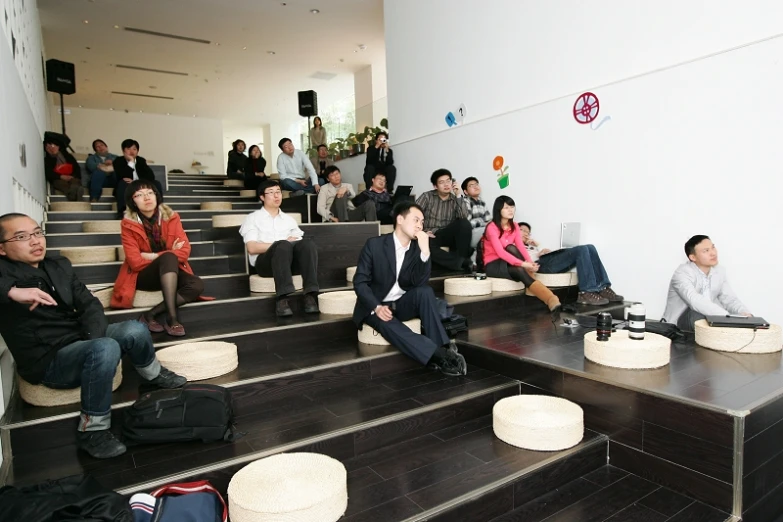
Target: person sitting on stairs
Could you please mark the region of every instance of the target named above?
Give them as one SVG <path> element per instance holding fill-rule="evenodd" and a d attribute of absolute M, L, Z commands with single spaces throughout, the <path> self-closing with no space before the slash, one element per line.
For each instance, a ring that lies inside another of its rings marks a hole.
<path fill-rule="evenodd" d="M 324 222 L 346 222 L 377 221 L 375 203 L 369 199 L 357 207 L 350 201 L 356 194 L 351 184 L 342 183 L 340 168 L 333 165 L 325 169 L 326 176 L 328 183 L 323 186 L 317 197 L 317 213 L 322 216 Z"/>
<path fill-rule="evenodd" d="M 126 206 L 126 190 L 129 184 L 139 179 L 148 181 L 156 186 L 158 193 L 158 203 L 163 203 L 163 189 L 161 183 L 155 179 L 155 174 L 148 165 L 146 159 L 138 155 L 140 148 L 139 142 L 133 139 L 127 139 L 122 142 L 121 147 L 123 155 L 116 158 L 113 162 L 114 171 L 117 178 L 117 185 L 115 189 L 115 196 L 117 207 L 118 218 L 123 220 Z"/>
<path fill-rule="evenodd" d="M 179 321 L 177 308 L 185 304 L 197 300 L 204 290 L 204 282 L 195 275 L 188 262 L 191 246 L 181 222 L 180 216 L 169 207 L 160 203 L 157 186 L 149 181 L 137 179 L 127 187 L 126 213 L 121 225 L 122 242 L 125 258 L 115 283 L 111 303 L 112 308 L 132 308 L 136 290 L 149 291 L 162 291 L 163 301 L 143 314 L 139 319 L 152 333 L 165 332 L 170 335 L 180 337 L 186 334 L 184 327 Z M 162 325 L 156 318 L 165 313 L 166 317 Z"/>
<path fill-rule="evenodd" d="M 395 229 L 393 233 L 371 238 L 367 240 L 360 254 L 353 283 L 357 299 L 353 314 L 353 321 L 360 330 L 364 323 L 371 327 L 408 357 L 450 376 L 465 375 L 467 370 L 464 357 L 458 353 L 455 342 L 450 340 L 441 322 L 433 290 L 428 284 L 431 270 L 430 236 L 424 231 L 424 213 L 419 206 L 411 202 L 400 202 L 394 208 Z M 424 334 L 415 334 L 403 322 L 414 318 L 420 318 Z"/>
<path fill-rule="evenodd" d="M 530 237 L 531 227 L 527 222 L 518 222 L 524 244 L 533 261 L 539 264 L 539 273 L 546 274 L 564 273 L 576 267 L 577 271 L 579 292 L 577 303 L 583 305 L 605 305 L 611 302 L 623 302 L 624 297 L 615 293 L 611 287 L 611 283 L 595 246 L 591 244 L 559 249 L 553 252 L 546 248 L 539 250 L 540 245 Z"/>
<path fill-rule="evenodd" d="M 45 155 L 44 158 L 45 176 L 47 181 L 51 184 L 54 189 L 63 193 L 69 201 L 77 201 L 82 199 L 85 191 L 81 184 L 81 169 L 77 161 L 66 149 L 65 144 L 56 137 L 48 137 L 44 142 Z"/>
<path fill-rule="evenodd" d="M 77 277 L 71 264 L 66 258 L 46 255 L 46 238 L 39 224 L 26 215 L 13 213 L 0 216 L 0 333 L 14 357 L 18 374 L 28 382 L 56 389 L 81 388 L 81 413 L 78 423 L 77 445 L 94 458 L 109 458 L 123 454 L 127 449 L 109 430 L 111 423 L 112 382 L 122 356 L 127 354 L 140 376 L 154 386 L 161 388 L 177 388 L 185 385 L 186 379 L 162 367 L 157 359 L 148 328 L 136 321 L 130 321 L 108 324 L 101 304 Z"/>
<path fill-rule="evenodd" d="M 515 206 L 514 200 L 507 196 L 499 196 L 494 202 L 492 214 L 492 220 L 486 227 L 485 233 L 482 239 L 483 261 L 484 270 L 489 277 L 508 279 L 523 283 L 530 292 L 547 305 L 555 322 L 559 317 L 561 306 L 559 298 L 548 288 L 539 281 L 535 280 L 532 274 L 536 273 L 539 269 L 538 264 L 532 261 L 524 245 L 518 225 L 514 222 Z"/>
<path fill-rule="evenodd" d="M 289 138 L 282 138 L 277 145 L 283 153 L 278 156 L 277 163 L 277 169 L 280 179 L 280 184 L 282 189 L 292 191 L 292 196 L 298 196 L 306 194 L 315 194 L 319 192 L 321 186 L 325 184 L 325 181 L 317 175 L 309 158 L 302 151 L 295 148 L 292 142 Z"/>
<path fill-rule="evenodd" d="M 319 291 L 317 276 L 318 255 L 316 245 L 309 239 L 303 237 L 304 233 L 292 217 L 284 213 L 280 208 L 282 201 L 282 190 L 277 181 L 269 180 L 258 188 L 263 207 L 247 216 L 239 231 L 245 241 L 250 263 L 260 277 L 274 277 L 277 300 L 276 305 L 276 313 L 278 317 L 287 317 L 293 315 L 289 302 L 289 295 L 295 291 L 292 274 L 301 274 L 303 278 L 304 304 L 304 313 L 320 313 L 317 296 Z"/>
<path fill-rule="evenodd" d="M 89 155 L 85 164 L 85 168 L 87 172 L 86 181 L 90 196 L 90 202 L 99 202 L 104 187 L 112 188 L 116 188 L 117 181 L 114 171 L 113 162 L 118 156 L 109 152 L 107 144 L 102 139 L 97 139 L 93 141 L 92 146 L 94 153 Z"/>

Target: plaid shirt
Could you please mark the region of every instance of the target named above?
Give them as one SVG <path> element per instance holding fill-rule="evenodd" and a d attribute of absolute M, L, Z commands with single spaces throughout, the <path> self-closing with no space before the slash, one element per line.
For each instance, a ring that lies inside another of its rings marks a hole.
<path fill-rule="evenodd" d="M 464 197 L 463 199 L 467 207 L 469 218 L 472 228 L 483 228 L 490 222 L 492 218 L 490 210 L 487 207 L 485 202 L 479 198 L 475 199 L 471 197 Z"/>
<path fill-rule="evenodd" d="M 416 202 L 424 211 L 424 230 L 434 232 L 447 226 L 457 219 L 468 219 L 468 212 L 466 207 L 455 195 L 451 194 L 445 201 L 441 199 L 436 190 L 431 190 L 423 193 Z"/>

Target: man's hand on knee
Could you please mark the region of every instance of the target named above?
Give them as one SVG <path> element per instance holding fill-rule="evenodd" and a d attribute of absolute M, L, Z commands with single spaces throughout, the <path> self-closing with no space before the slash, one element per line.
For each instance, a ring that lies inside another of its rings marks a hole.
<path fill-rule="evenodd" d="M 392 311 L 389 306 L 382 305 L 378 305 L 375 309 L 376 316 L 383 321 L 386 322 L 390 321 L 393 317 Z"/>

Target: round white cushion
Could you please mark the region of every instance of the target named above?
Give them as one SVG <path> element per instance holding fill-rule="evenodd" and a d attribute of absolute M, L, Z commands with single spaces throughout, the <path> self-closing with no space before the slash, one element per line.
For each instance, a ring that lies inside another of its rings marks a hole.
<path fill-rule="evenodd" d="M 50 211 L 79 212 L 91 211 L 91 204 L 86 201 L 67 201 L 63 202 L 52 202 L 50 205 Z"/>
<path fill-rule="evenodd" d="M 361 343 L 383 346 L 388 346 L 391 344 L 375 330 L 365 323 L 358 332 L 358 341 Z M 421 321 L 417 318 L 402 322 L 405 325 L 415 333 L 420 334 L 421 332 Z"/>
<path fill-rule="evenodd" d="M 82 229 L 84 233 L 121 233 L 121 220 L 104 220 L 102 221 L 86 221 L 82 222 Z"/>
<path fill-rule="evenodd" d="M 391 233 L 395 230 L 393 225 L 380 225 L 380 233 L 381 235 Z"/>
<path fill-rule="evenodd" d="M 459 296 L 477 296 L 488 295 L 492 293 L 493 284 L 491 280 L 487 279 L 482 280 L 478 280 L 468 277 L 450 278 L 444 280 L 444 293 L 448 295 Z"/>
<path fill-rule="evenodd" d="M 783 338 L 781 326 L 772 324 L 769 329 L 759 329 L 739 328 L 711 327 L 704 319 L 694 322 L 695 340 L 698 345 L 714 350 L 746 354 L 756 354 L 780 352 L 783 347 Z"/>
<path fill-rule="evenodd" d="M 69 248 L 60 249 L 60 255 L 70 260 L 73 265 L 84 264 L 106 263 L 116 261 L 116 247 L 112 246 L 94 246 L 86 248 L 85 247 Z"/>
<path fill-rule="evenodd" d="M 247 215 L 245 214 L 225 214 L 221 215 L 212 215 L 212 224 L 213 228 L 231 227 L 236 226 L 241 226 L 244 222 Z"/>
<path fill-rule="evenodd" d="M 347 507 L 347 472 L 342 463 L 328 456 L 314 453 L 283 453 L 258 460 L 244 467 L 232 477 L 228 487 L 229 510 L 232 522 L 334 522 L 341 518 Z"/>
<path fill-rule="evenodd" d="M 231 202 L 217 201 L 207 201 L 201 203 L 200 208 L 202 210 L 232 210 L 233 207 Z"/>
<path fill-rule="evenodd" d="M 526 289 L 523 283 L 503 278 L 488 278 L 491 282 L 493 292 L 505 292 L 520 291 Z"/>
<path fill-rule="evenodd" d="M 541 451 L 559 451 L 574 446 L 582 440 L 584 433 L 584 415 L 581 407 L 565 399 L 555 397 L 538 395 L 519 395 L 502 399 L 493 406 L 493 429 L 496 436 L 501 440 L 516 447 Z"/>
<path fill-rule="evenodd" d="M 257 194 L 256 195 L 256 191 L 251 189 L 252 190 L 241 190 L 239 195 L 241 196 L 239 197 L 249 197 L 256 198 Z"/>
<path fill-rule="evenodd" d="M 110 187 L 105 187 L 107 188 L 103 188 L 101 194 L 103 196 L 112 196 L 114 191 L 114 188 Z"/>
<path fill-rule="evenodd" d="M 228 179 L 223 181 L 223 186 L 230 187 L 244 187 L 244 182 L 243 180 L 235 179 Z"/>
<path fill-rule="evenodd" d="M 349 282 L 353 282 L 357 267 L 355 266 L 351 266 L 353 267 L 347 267 L 346 270 L 346 280 Z"/>
<path fill-rule="evenodd" d="M 345 315 L 352 314 L 353 312 L 357 297 L 354 291 L 336 291 L 321 293 L 318 297 L 319 309 L 322 314 Z"/>
<path fill-rule="evenodd" d="M 670 360 L 670 352 L 671 340 L 666 337 L 645 331 L 644 339 L 640 340 L 630 339 L 628 330 L 619 330 L 612 333 L 608 341 L 598 341 L 596 331 L 587 332 L 584 337 L 584 353 L 586 358 L 594 362 L 611 367 L 631 369 L 646 369 L 657 368 L 667 365 Z"/>
<path fill-rule="evenodd" d="M 214 341 L 208 342 L 184 343 L 159 350 L 155 353 L 157 358 L 163 366 L 172 371 L 187 378 L 188 381 L 203 380 L 227 374 L 238 367 L 238 359 L 237 346 L 233 343 Z"/>
<path fill-rule="evenodd" d="M 537 273 L 533 274 L 534 279 L 540 282 L 545 286 L 549 288 L 559 288 L 579 285 L 578 284 L 578 276 L 576 271 L 571 271 L 567 272 L 554 274 L 547 274 Z M 526 294 L 532 296 L 533 294 L 526 288 Z"/>
<path fill-rule="evenodd" d="M 263 277 L 256 275 L 250 275 L 250 291 L 256 293 L 274 293 L 276 289 L 275 288 L 274 278 L 270 277 Z M 292 278 L 295 290 L 301 290 L 303 287 L 303 279 L 301 275 L 293 275 Z"/>
<path fill-rule="evenodd" d="M 20 396 L 27 403 L 35 406 L 50 407 L 79 403 L 81 398 L 81 387 L 69 389 L 55 389 L 40 385 L 34 385 L 29 383 L 17 374 L 17 380 Z M 122 363 L 120 363 L 117 368 L 115 375 L 112 382 L 112 391 L 115 391 L 120 385 L 122 381 Z"/>
<path fill-rule="evenodd" d="M 161 291 L 146 291 L 136 290 L 134 295 L 133 306 L 135 308 L 150 308 L 155 306 L 163 301 L 163 296 Z"/>

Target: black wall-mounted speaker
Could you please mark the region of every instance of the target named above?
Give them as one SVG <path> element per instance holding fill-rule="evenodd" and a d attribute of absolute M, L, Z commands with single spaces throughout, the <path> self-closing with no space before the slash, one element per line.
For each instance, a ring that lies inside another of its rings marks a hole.
<path fill-rule="evenodd" d="M 53 59 L 48 59 L 46 63 L 47 91 L 68 95 L 76 93 L 75 69 L 74 64 Z"/>
<path fill-rule="evenodd" d="M 299 115 L 305 117 L 315 116 L 318 114 L 317 99 L 317 93 L 312 90 L 308 91 L 298 91 L 298 101 Z"/>

